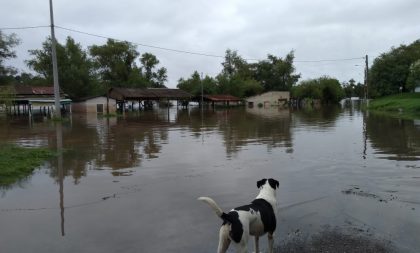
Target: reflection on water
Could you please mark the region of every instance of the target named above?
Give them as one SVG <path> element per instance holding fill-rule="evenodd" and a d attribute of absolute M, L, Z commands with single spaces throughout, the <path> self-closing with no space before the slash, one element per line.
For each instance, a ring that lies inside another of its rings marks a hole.
<path fill-rule="evenodd" d="M 371 145 L 381 157 L 392 160 L 419 160 L 420 152 L 420 126 L 416 125 L 413 120 L 404 120 L 391 118 L 381 115 L 370 114 L 366 119 L 368 139 L 371 141 Z"/>
<path fill-rule="evenodd" d="M 321 225 L 342 226 L 358 226 L 381 235 L 410 250 L 420 245 L 410 233 L 415 234 L 420 225 L 417 221 L 420 216 L 420 186 L 417 181 L 420 176 L 420 125 L 414 121 L 393 119 L 363 112 L 356 105 L 349 107 L 333 107 L 294 111 L 256 108 L 251 109 L 201 110 L 194 108 L 187 110 L 166 109 L 129 114 L 124 117 L 106 118 L 94 115 L 73 115 L 71 119 L 62 123 L 39 120 L 32 122 L 19 118 L 0 121 L 0 141 L 26 146 L 46 146 L 58 151 L 57 159 L 51 160 L 26 181 L 3 190 L 0 199 L 0 235 L 0 246 L 12 241 L 17 243 L 7 245 L 5 252 L 23 252 L 27 247 L 16 242 L 21 238 L 28 238 L 26 243 L 36 252 L 49 251 L 62 252 L 87 251 L 96 252 L 110 251 L 139 252 L 213 252 L 217 239 L 217 219 L 194 199 L 201 195 L 215 196 L 225 210 L 247 201 L 256 194 L 255 181 L 261 177 L 277 177 L 280 181 L 280 238 L 297 229 L 315 233 Z M 40 226 L 45 227 L 44 236 L 37 232 Z M 158 227 L 160 232 L 149 233 Z M 58 220 L 61 228 L 57 229 Z"/>

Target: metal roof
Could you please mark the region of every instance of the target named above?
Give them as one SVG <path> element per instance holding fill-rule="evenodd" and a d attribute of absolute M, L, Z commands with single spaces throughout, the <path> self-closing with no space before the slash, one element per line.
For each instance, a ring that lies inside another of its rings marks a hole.
<path fill-rule="evenodd" d="M 18 84 L 13 86 L 16 95 L 38 95 L 53 96 L 54 94 L 54 87 L 52 86 L 31 86 Z M 60 89 L 60 93 L 62 94 L 62 92 Z"/>
<path fill-rule="evenodd" d="M 192 95 L 184 91 L 179 89 L 159 88 L 139 89 L 141 88 L 119 88 L 111 88 L 108 93 L 109 97 L 121 100 L 127 100 L 134 99 L 132 100 L 143 99 L 158 99 L 162 98 L 173 99 L 188 99 L 192 97 Z"/>
<path fill-rule="evenodd" d="M 223 94 L 221 95 L 203 95 L 204 99 L 216 102 L 227 101 L 239 101 L 243 100 L 239 98 L 231 95 Z"/>

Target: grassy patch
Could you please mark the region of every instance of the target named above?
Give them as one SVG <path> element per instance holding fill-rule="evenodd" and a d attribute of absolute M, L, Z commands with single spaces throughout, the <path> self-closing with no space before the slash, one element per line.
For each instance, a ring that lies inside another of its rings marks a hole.
<path fill-rule="evenodd" d="M 384 112 L 390 113 L 391 116 L 397 116 L 405 118 L 418 119 L 420 118 L 420 93 L 404 93 L 406 94 L 401 94 L 389 96 L 377 99 L 371 101 L 368 107 L 368 110 Z"/>
<path fill-rule="evenodd" d="M 35 168 L 41 165 L 44 161 L 49 159 L 54 156 L 54 152 L 48 149 L 44 148 L 27 148 L 19 147 L 15 145 L 6 144 L 2 144 L 0 148 L 0 186 L 6 186 L 15 183 L 21 179 L 26 177 L 32 173 Z"/>

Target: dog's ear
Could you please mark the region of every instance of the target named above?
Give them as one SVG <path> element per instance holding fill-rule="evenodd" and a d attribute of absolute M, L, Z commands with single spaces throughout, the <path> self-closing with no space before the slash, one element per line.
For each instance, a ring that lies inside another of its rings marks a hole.
<path fill-rule="evenodd" d="M 263 185 L 264 185 L 267 179 L 262 179 L 258 181 L 257 182 L 257 188 L 259 188 Z"/>
<path fill-rule="evenodd" d="M 270 185 L 273 189 L 275 189 L 279 188 L 279 182 L 276 180 L 271 178 L 268 180 Z"/>

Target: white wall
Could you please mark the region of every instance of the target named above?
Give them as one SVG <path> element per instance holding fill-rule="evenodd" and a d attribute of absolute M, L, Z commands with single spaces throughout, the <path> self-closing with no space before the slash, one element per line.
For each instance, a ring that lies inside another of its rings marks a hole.
<path fill-rule="evenodd" d="M 245 99 L 247 103 L 252 102 L 254 107 L 257 107 L 259 103 L 266 107 L 269 106 L 277 106 L 282 105 L 285 103 L 283 101 L 279 102 L 279 100 L 285 100 L 289 101 L 290 99 L 290 94 L 289 92 L 281 91 L 271 91 L 273 92 L 268 92 L 261 94 L 257 96 L 250 97 Z"/>
<path fill-rule="evenodd" d="M 97 113 L 97 105 L 102 103 L 103 107 L 103 113 L 107 113 L 107 98 L 103 96 L 104 97 L 97 97 L 80 102 L 76 102 L 72 104 L 72 111 L 74 112 L 93 113 Z M 109 113 L 115 113 L 116 111 L 116 100 L 111 98 L 109 98 Z"/>

